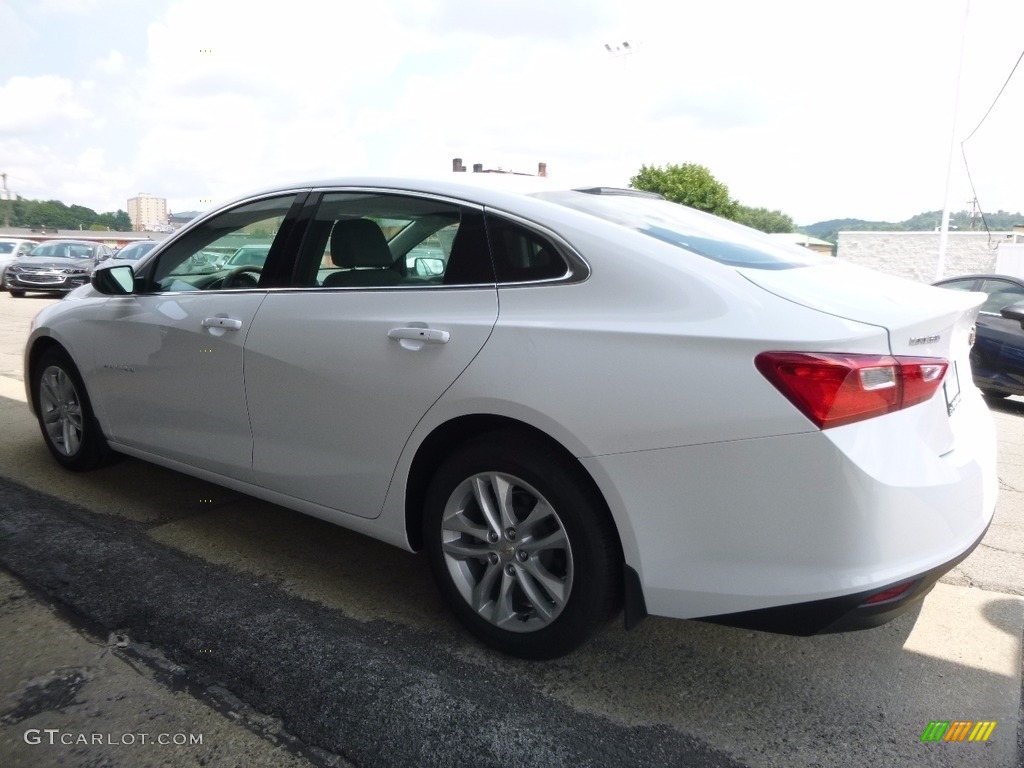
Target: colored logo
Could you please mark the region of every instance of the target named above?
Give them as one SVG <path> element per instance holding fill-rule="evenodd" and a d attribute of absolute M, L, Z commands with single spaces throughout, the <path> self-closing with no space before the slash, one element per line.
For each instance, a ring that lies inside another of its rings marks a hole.
<path fill-rule="evenodd" d="M 922 742 L 954 741 L 961 742 L 965 741 L 978 742 L 983 742 L 988 740 L 997 725 L 997 721 L 933 721 L 928 724 L 920 738 Z"/>

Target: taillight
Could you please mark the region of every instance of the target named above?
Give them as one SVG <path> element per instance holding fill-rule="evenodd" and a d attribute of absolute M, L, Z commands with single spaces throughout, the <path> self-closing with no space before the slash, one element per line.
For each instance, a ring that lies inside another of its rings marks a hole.
<path fill-rule="evenodd" d="M 864 606 L 873 605 L 898 599 L 906 595 L 918 582 L 916 581 L 909 581 L 882 591 L 875 594 L 866 599 L 861 605 Z"/>
<path fill-rule="evenodd" d="M 816 425 L 822 429 L 844 425 L 906 408 L 931 398 L 941 384 L 948 366 L 948 361 L 936 358 L 827 353 L 765 352 L 755 358 L 756 367 L 770 382 Z"/>

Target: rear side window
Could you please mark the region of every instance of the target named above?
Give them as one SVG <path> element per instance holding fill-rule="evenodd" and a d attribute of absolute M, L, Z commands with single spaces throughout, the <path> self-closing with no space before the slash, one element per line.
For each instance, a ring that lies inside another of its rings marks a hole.
<path fill-rule="evenodd" d="M 990 296 L 981 307 L 979 311 L 997 314 L 1003 308 L 1024 300 L 1024 289 L 1017 285 L 1003 280 L 985 279 L 979 289 Z"/>
<path fill-rule="evenodd" d="M 494 284 L 494 277 L 482 212 L 432 198 L 390 193 L 354 192 L 329 192 L 323 194 L 308 230 L 292 283 L 296 287 L 319 288 L 403 289 Z"/>
<path fill-rule="evenodd" d="M 780 270 L 823 263 L 824 258 L 809 252 L 806 256 L 795 252 L 785 245 L 773 242 L 769 236 L 730 221 L 661 199 L 620 194 L 597 194 L 575 190 L 569 191 L 537 193 L 535 197 L 574 209 L 622 226 L 716 262 L 736 267 Z"/>
<path fill-rule="evenodd" d="M 505 283 L 542 281 L 562 278 L 568 274 L 569 267 L 556 248 L 542 236 L 508 220 L 489 214 L 487 218 L 488 235 L 498 282 Z"/>

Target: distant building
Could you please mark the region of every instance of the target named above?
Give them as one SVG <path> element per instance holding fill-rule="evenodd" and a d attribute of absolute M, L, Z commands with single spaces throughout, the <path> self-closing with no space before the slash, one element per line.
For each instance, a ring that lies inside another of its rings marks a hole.
<path fill-rule="evenodd" d="M 483 163 L 477 163 L 472 166 L 472 172 L 477 173 L 497 173 L 526 176 L 531 176 L 535 174 L 499 169 L 484 169 Z M 452 162 L 452 169 L 454 173 L 466 172 L 466 167 L 464 166 L 461 158 L 454 158 Z M 547 177 L 547 164 L 539 161 L 536 176 L 543 177 Z"/>
<path fill-rule="evenodd" d="M 200 211 L 186 211 L 188 212 L 174 213 L 169 213 L 168 218 L 168 222 L 172 231 L 174 231 L 181 228 L 195 218 L 200 215 Z"/>
<path fill-rule="evenodd" d="M 133 231 L 159 231 L 168 225 L 167 199 L 155 197 L 141 191 L 139 195 L 127 201 L 128 214 L 131 220 Z"/>
<path fill-rule="evenodd" d="M 826 255 L 833 255 L 834 247 L 832 243 L 803 233 L 792 232 L 794 233 L 773 233 L 772 236 L 778 239 L 786 241 Z"/>

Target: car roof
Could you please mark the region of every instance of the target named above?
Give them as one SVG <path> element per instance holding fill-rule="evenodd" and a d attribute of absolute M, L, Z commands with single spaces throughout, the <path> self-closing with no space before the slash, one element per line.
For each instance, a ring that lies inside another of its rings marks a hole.
<path fill-rule="evenodd" d="M 943 278 L 942 280 L 936 281 L 935 285 L 941 285 L 947 283 L 956 281 L 992 279 L 1009 281 L 1019 285 L 1024 286 L 1024 278 L 1009 275 L 999 274 L 968 274 Z"/>
<path fill-rule="evenodd" d="M 37 245 L 62 244 L 70 244 L 94 246 L 100 246 L 105 244 L 94 241 L 71 239 L 50 239 L 38 242 Z"/>
<path fill-rule="evenodd" d="M 426 193 L 461 199 L 496 208 L 517 207 L 530 200 L 541 203 L 539 199 L 530 196 L 537 192 L 571 191 L 576 188 L 557 183 L 546 177 L 525 176 L 516 174 L 494 173 L 474 173 L 470 174 L 459 174 L 459 178 L 454 180 L 448 177 L 422 177 L 356 176 L 309 180 L 254 190 L 226 201 L 196 218 L 204 218 L 209 214 L 252 198 L 307 189 L 354 188 L 368 188 L 398 192 Z"/>

